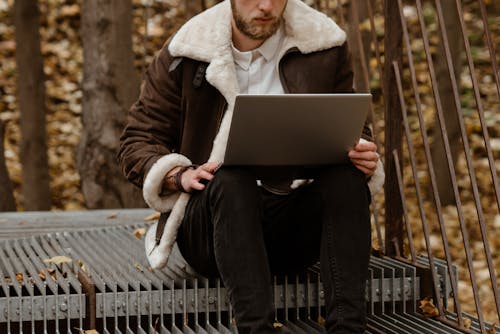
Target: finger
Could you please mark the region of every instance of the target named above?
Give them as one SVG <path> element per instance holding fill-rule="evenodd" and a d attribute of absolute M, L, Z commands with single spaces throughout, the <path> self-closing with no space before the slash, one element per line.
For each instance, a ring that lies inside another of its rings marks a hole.
<path fill-rule="evenodd" d="M 190 186 L 191 189 L 194 190 L 199 190 L 197 191 L 205 189 L 205 185 L 199 182 L 200 181 L 193 180 Z"/>
<path fill-rule="evenodd" d="M 366 168 L 365 167 L 356 165 L 356 168 L 363 172 L 365 175 L 369 176 L 373 174 L 373 171 Z"/>
<path fill-rule="evenodd" d="M 377 165 L 377 163 L 373 161 L 364 160 L 360 159 L 351 159 L 354 165 L 363 167 L 370 170 L 374 171 L 376 169 Z"/>
<path fill-rule="evenodd" d="M 356 146 L 355 144 L 354 150 L 357 151 L 376 151 L 377 149 L 377 145 L 374 143 L 370 141 L 359 141 Z"/>
<path fill-rule="evenodd" d="M 379 155 L 377 152 L 369 151 L 360 152 L 360 151 L 351 150 L 348 154 L 349 158 L 354 159 L 364 160 L 375 161 L 375 162 L 379 160 Z"/>
<path fill-rule="evenodd" d="M 202 169 L 211 173 L 213 173 L 216 168 L 220 165 L 220 162 L 208 162 L 200 166 L 201 168 Z"/>
<path fill-rule="evenodd" d="M 197 180 L 204 179 L 211 181 L 214 177 L 214 175 L 210 172 L 203 170 L 199 170 L 201 171 L 198 171 L 196 176 Z"/>

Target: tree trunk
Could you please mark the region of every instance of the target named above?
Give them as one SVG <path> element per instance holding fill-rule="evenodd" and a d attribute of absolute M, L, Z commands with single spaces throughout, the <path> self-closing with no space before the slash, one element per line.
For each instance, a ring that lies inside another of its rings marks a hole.
<path fill-rule="evenodd" d="M 43 62 L 40 46 L 39 23 L 39 12 L 36 0 L 15 0 L 14 6 L 17 76 L 17 88 L 19 105 L 21 113 L 20 121 L 21 133 L 21 149 L 20 158 L 22 165 L 22 189 L 24 200 L 24 209 L 29 210 L 51 210 L 50 181 L 48 167 L 47 148 L 46 144 L 45 97 Z"/>
<path fill-rule="evenodd" d="M 184 7 L 186 19 L 189 19 L 199 13 L 205 5 L 202 0 L 184 0 Z"/>
<path fill-rule="evenodd" d="M 2 186 L 2 191 L 0 191 L 0 212 L 12 211 L 16 211 L 16 205 L 15 200 L 13 195 L 13 191 L 11 182 L 6 165 L 4 151 L 4 143 L 5 127 L 5 123 L 0 120 L 0 183 Z"/>
<path fill-rule="evenodd" d="M 438 47 L 436 66 L 436 73 L 438 80 L 438 87 L 448 135 L 453 162 L 456 165 L 457 160 L 461 146 L 461 139 L 456 107 L 444 49 L 442 41 Z M 436 122 L 432 132 L 435 134 L 431 149 L 432 160 L 434 165 L 439 195 L 442 205 L 447 205 L 454 204 L 455 200 L 447 162 L 445 150 L 440 128 L 439 122 Z M 460 30 L 458 26 L 460 23 L 456 6 L 454 1 L 443 1 L 442 4 L 444 20 L 451 53 L 455 76 L 457 80 L 457 86 L 460 90 L 460 75 L 462 68 L 462 62 L 461 58 L 463 47 L 463 42 L 461 38 Z"/>
<path fill-rule="evenodd" d="M 83 129 L 81 141 L 77 154 L 77 164 L 81 179 L 83 194 L 88 208 L 144 207 L 141 192 L 136 189 L 125 179 L 116 162 L 116 156 L 119 145 L 119 137 L 124 126 L 128 109 L 137 98 L 139 90 L 139 79 L 133 63 L 134 55 L 132 49 L 132 0 L 84 0 L 82 6 L 82 35 L 84 59 L 83 96 Z"/>

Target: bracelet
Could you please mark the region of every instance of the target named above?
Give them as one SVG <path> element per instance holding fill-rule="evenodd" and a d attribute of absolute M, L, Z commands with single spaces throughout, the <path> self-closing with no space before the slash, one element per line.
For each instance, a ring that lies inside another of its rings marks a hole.
<path fill-rule="evenodd" d="M 186 192 L 186 191 L 182 185 L 181 178 L 183 173 L 189 169 L 195 169 L 199 167 L 196 165 L 187 165 L 189 166 L 184 166 L 180 168 L 180 170 L 170 177 L 173 177 L 175 186 L 178 191 Z"/>

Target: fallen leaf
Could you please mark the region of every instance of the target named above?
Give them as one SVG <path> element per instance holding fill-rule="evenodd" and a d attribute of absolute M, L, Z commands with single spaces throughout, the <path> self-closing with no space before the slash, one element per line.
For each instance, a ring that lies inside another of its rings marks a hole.
<path fill-rule="evenodd" d="M 487 332 L 487 334 L 496 334 L 496 324 L 492 324 Z"/>
<path fill-rule="evenodd" d="M 87 267 L 85 265 L 81 260 L 77 260 L 77 265 L 80 267 L 83 272 L 87 273 L 88 271 L 87 272 Z"/>
<path fill-rule="evenodd" d="M 145 234 L 146 233 L 146 229 L 144 228 L 137 228 L 137 229 L 133 231 L 134 236 L 139 239 L 143 239 L 142 238 Z"/>
<path fill-rule="evenodd" d="M 72 5 L 67 5 L 62 7 L 60 12 L 61 16 L 65 16 L 66 17 L 71 16 L 75 16 L 80 14 L 80 5 L 76 4 Z"/>
<path fill-rule="evenodd" d="M 46 279 L 45 273 L 41 271 L 38 273 L 39 278 L 45 281 Z"/>
<path fill-rule="evenodd" d="M 22 222 L 18 222 L 18 225 L 25 225 L 29 223 L 25 221 L 20 221 Z"/>
<path fill-rule="evenodd" d="M 73 260 L 71 258 L 64 256 L 56 256 L 49 259 L 45 259 L 44 262 L 47 263 L 52 263 L 58 265 L 64 263 L 71 263 Z"/>
<path fill-rule="evenodd" d="M 144 221 L 154 221 L 159 219 L 161 214 L 160 212 L 156 212 L 144 218 Z"/>
<path fill-rule="evenodd" d="M 430 297 L 426 297 L 422 300 L 420 300 L 420 304 L 419 307 L 425 317 L 435 317 L 439 316 L 439 312 L 435 305 L 433 303 L 433 299 Z"/>
<path fill-rule="evenodd" d="M 322 325 L 320 326 L 325 326 L 326 321 L 325 318 L 324 318 L 320 315 L 319 315 L 317 320 L 318 324 Z"/>
<path fill-rule="evenodd" d="M 20 283 L 22 284 L 24 279 L 22 278 L 24 278 L 22 273 L 18 272 L 16 272 L 16 280 Z"/>
<path fill-rule="evenodd" d="M 108 217 L 107 215 L 107 219 L 113 219 L 117 218 L 118 214 L 119 213 L 114 213 L 110 214 Z"/>
<path fill-rule="evenodd" d="M 279 328 L 283 327 L 283 324 L 279 322 L 274 322 L 273 325 L 274 328 Z"/>
<path fill-rule="evenodd" d="M 471 327 L 472 323 L 471 319 L 469 318 L 465 318 L 463 319 L 464 321 L 464 326 L 467 330 L 468 329 Z"/>
<path fill-rule="evenodd" d="M 91 330 L 87 330 L 86 329 L 85 334 L 99 334 L 99 332 L 97 330 L 93 329 Z"/>
<path fill-rule="evenodd" d="M 143 272 L 143 269 L 141 265 L 137 263 L 135 264 L 134 265 L 134 266 L 138 271 Z"/>

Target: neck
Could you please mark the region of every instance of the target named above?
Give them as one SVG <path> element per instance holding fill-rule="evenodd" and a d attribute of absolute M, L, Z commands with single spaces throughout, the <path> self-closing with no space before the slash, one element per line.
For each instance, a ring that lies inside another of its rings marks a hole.
<path fill-rule="evenodd" d="M 240 31 L 236 26 L 236 25 L 233 18 L 232 23 L 232 37 L 233 45 L 239 50 L 243 52 L 250 51 L 256 49 L 262 45 L 265 41 L 265 39 L 259 40 L 253 39 L 247 36 Z"/>

